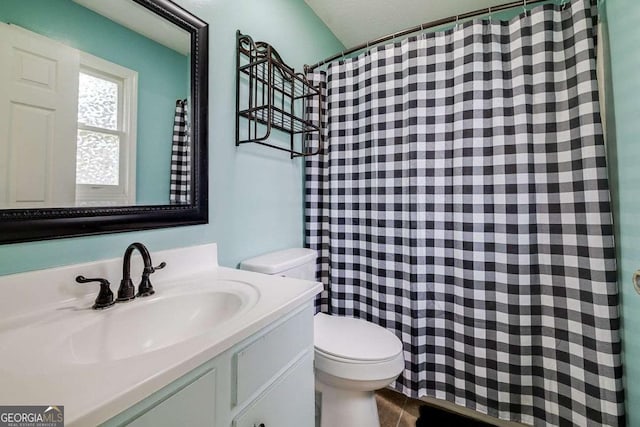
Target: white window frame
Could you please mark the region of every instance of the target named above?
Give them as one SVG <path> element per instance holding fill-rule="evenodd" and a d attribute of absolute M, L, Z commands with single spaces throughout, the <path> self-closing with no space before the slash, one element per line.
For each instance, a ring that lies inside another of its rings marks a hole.
<path fill-rule="evenodd" d="M 119 158 L 119 185 L 102 185 L 76 184 L 76 201 L 80 204 L 91 205 L 93 201 L 102 204 L 107 203 L 115 205 L 134 205 L 136 201 L 136 165 L 138 73 L 135 71 L 100 58 L 80 51 L 80 72 L 94 76 L 98 78 L 111 81 L 118 84 L 118 108 L 117 127 L 116 131 L 87 125 L 79 122 L 77 124 L 77 130 L 85 130 L 109 134 L 118 135 L 120 141 Z"/>

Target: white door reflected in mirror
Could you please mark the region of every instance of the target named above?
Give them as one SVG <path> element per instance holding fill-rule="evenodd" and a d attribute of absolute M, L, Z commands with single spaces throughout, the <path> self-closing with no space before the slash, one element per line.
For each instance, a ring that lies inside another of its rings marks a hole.
<path fill-rule="evenodd" d="M 75 204 L 75 124 L 77 112 L 79 52 L 62 44 L 13 26 L 0 23 L 0 85 L 1 100 L 0 107 L 0 144 L 0 176 L 0 207 L 15 208 L 25 208 L 49 206 L 67 206 Z"/>

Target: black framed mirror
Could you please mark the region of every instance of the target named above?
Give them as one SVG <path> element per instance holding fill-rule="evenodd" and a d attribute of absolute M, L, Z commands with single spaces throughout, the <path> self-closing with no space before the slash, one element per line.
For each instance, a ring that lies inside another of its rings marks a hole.
<path fill-rule="evenodd" d="M 9 54 L 17 63 L 0 65 L 0 92 L 15 94 L 14 86 L 21 90 L 30 85 L 36 90 L 67 87 L 76 97 L 68 96 L 76 105 L 70 114 L 65 108 L 34 106 L 15 95 L 0 99 L 0 114 L 10 118 L 0 125 L 0 237 L 0 244 L 200 224 L 208 223 L 208 24 L 169 0 L 66 0 L 55 2 L 57 8 L 65 3 L 66 28 L 89 27 L 91 35 L 79 36 L 78 46 L 62 46 L 60 40 L 55 40 L 63 56 L 80 57 L 76 80 L 54 75 L 65 69 L 49 57 L 48 32 L 58 36 L 61 30 L 52 31 L 48 20 L 53 11 L 42 11 L 43 20 L 33 26 L 20 18 L 20 0 L 9 0 L 0 5 L 0 30 L 5 31 L 0 39 L 0 55 Z M 184 72 L 183 92 L 153 97 L 170 84 L 156 76 L 148 77 L 146 71 L 120 64 L 109 57 L 105 59 L 81 47 L 89 39 L 104 47 L 103 40 L 120 40 L 121 46 L 112 46 L 114 51 L 142 61 L 150 70 L 165 70 L 171 67 L 149 61 L 163 57 L 162 49 L 174 49 L 173 56 L 186 60 L 184 68 L 177 61 L 175 68 Z M 25 51 L 20 45 L 25 36 L 43 40 L 43 54 Z M 130 87 L 125 78 L 120 82 L 116 75 L 121 68 L 131 71 L 134 90 L 131 99 L 125 96 Z M 183 39 L 184 50 L 160 39 L 173 32 Z M 56 126 L 67 116 L 78 118 L 72 127 Z M 63 140 L 74 154 L 59 161 L 66 149 L 57 146 Z M 115 190 L 124 186 L 125 181 L 131 190 L 125 197 Z M 108 37 L 99 35 L 101 25 L 110 32 Z M 81 15 L 81 26 L 68 20 Z M 151 133 L 160 128 L 165 128 L 159 138 Z M 62 118 L 50 116 L 52 111 L 61 111 Z M 37 21 L 38 13 L 27 13 Z M 64 44 L 71 37 L 63 34 Z M 113 30 L 115 24 L 126 28 Z M 39 33 L 38 24 L 46 30 Z M 137 142 L 127 146 L 123 141 Z M 120 31 L 127 36 L 114 35 Z M 147 49 L 141 53 L 133 49 Z"/>

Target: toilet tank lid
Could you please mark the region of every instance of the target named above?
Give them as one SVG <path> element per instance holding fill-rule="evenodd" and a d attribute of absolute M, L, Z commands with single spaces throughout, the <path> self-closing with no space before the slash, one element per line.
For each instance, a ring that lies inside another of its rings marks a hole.
<path fill-rule="evenodd" d="M 316 250 L 304 248 L 292 248 L 288 249 L 269 253 L 243 261 L 240 265 L 240 269 L 268 274 L 277 274 L 315 260 L 317 255 Z"/>

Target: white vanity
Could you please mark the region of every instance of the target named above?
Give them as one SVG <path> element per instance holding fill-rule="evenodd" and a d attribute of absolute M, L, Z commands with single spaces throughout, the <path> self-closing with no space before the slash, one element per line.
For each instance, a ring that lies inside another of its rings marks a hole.
<path fill-rule="evenodd" d="M 296 279 L 275 277 L 217 266 L 216 244 L 206 245 L 151 253 L 154 263 L 165 261 L 168 267 L 151 276 L 156 294 L 100 310 L 90 309 L 99 290 L 97 285 L 75 283 L 76 275 L 108 278 L 115 293 L 122 274 L 122 259 L 116 259 L 0 277 L 0 399 L 0 405 L 64 405 L 66 426 L 92 426 L 96 425 L 258 427 L 314 426 L 313 329 L 313 298 L 322 289 L 320 284 Z M 132 277 L 137 285 L 142 270 L 140 257 L 132 259 Z"/>

